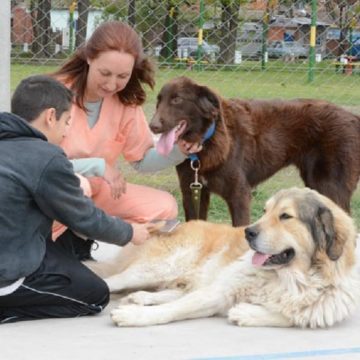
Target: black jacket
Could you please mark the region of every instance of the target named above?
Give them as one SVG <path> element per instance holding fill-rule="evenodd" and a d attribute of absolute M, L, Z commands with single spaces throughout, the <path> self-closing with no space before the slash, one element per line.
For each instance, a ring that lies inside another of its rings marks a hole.
<path fill-rule="evenodd" d="M 33 128 L 21 118 L 9 113 L 0 113 L 0 287 L 5 286 L 22 277 L 29 275 L 38 268 L 45 254 L 46 240 L 51 234 L 52 223 L 54 219 L 64 224 L 73 230 L 91 238 L 119 245 L 124 245 L 131 240 L 133 234 L 131 225 L 117 218 L 109 216 L 95 206 L 91 200 L 83 195 L 79 180 L 74 173 L 71 165 L 61 147 L 50 144 L 42 133 Z"/>

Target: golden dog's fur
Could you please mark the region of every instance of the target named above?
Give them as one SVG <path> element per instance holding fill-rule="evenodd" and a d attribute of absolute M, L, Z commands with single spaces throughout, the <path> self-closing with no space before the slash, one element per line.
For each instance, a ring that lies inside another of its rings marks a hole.
<path fill-rule="evenodd" d="M 233 228 L 227 225 L 213 224 L 202 221 L 192 221 L 181 225 L 172 234 L 156 236 L 141 247 L 127 246 L 113 263 L 96 264 L 92 266 L 95 271 L 104 276 L 112 292 L 120 292 L 124 290 L 153 290 L 133 292 L 122 298 L 120 305 L 111 312 L 112 321 L 119 326 L 145 326 L 166 323 L 179 320 L 217 315 L 227 315 L 230 322 L 242 326 L 268 326 L 287 327 L 294 326 L 315 328 L 330 326 L 345 319 L 354 311 L 360 296 L 360 284 L 355 263 L 356 231 L 352 220 L 347 214 L 330 200 L 313 190 L 292 188 L 280 191 L 267 202 L 265 214 L 254 224 L 246 228 Z"/>

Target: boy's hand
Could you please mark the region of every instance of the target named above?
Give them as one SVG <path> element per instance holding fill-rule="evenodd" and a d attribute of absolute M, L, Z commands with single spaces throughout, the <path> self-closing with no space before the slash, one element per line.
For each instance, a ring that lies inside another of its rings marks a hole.
<path fill-rule="evenodd" d="M 131 224 L 133 228 L 133 238 L 132 236 L 131 242 L 135 245 L 141 245 L 145 243 L 150 237 L 150 230 L 152 226 L 151 225 L 153 224 L 144 223 L 146 224 Z"/>
<path fill-rule="evenodd" d="M 119 170 L 106 164 L 105 167 L 104 179 L 109 185 L 111 189 L 111 194 L 114 200 L 122 197 L 120 196 L 126 192 L 126 182 L 124 178 Z"/>

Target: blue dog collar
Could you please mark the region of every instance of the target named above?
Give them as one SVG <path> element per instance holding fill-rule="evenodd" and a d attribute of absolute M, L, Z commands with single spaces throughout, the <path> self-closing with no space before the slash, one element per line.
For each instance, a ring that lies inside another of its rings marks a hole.
<path fill-rule="evenodd" d="M 209 127 L 204 135 L 202 140 L 202 144 L 206 141 L 212 137 L 215 132 L 215 123 L 214 121 L 210 127 Z M 199 160 L 197 153 L 192 153 L 194 154 L 189 154 L 188 157 L 191 161 L 194 161 Z"/>

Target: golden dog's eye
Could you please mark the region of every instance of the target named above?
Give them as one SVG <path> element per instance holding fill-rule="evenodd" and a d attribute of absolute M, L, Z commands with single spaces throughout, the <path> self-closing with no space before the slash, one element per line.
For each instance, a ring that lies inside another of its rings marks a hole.
<path fill-rule="evenodd" d="M 284 220 L 291 219 L 292 217 L 292 216 L 286 213 L 282 213 L 279 218 L 281 219 L 279 220 Z"/>
<path fill-rule="evenodd" d="M 182 102 L 182 98 L 177 96 L 171 99 L 171 104 L 176 105 L 181 104 Z"/>

